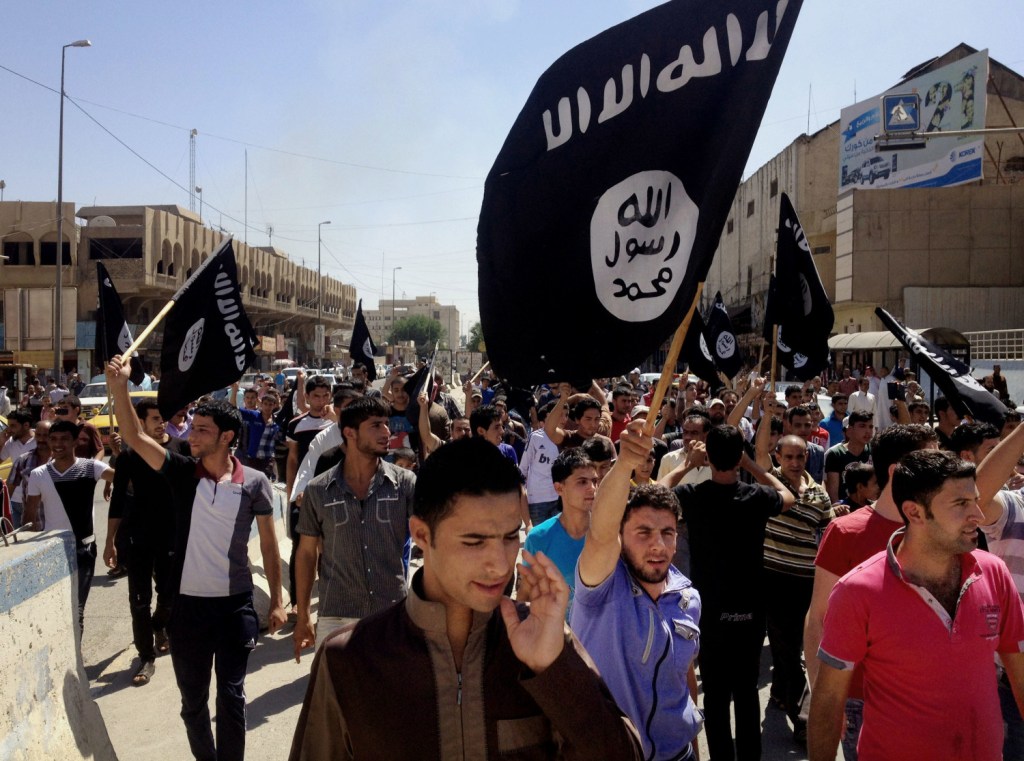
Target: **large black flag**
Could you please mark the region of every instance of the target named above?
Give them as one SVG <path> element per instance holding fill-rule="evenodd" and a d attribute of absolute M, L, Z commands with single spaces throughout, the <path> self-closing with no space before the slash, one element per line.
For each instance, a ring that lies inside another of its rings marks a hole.
<path fill-rule="evenodd" d="M 360 299 L 358 303 L 351 342 L 349 349 L 350 356 L 354 362 L 360 362 L 366 366 L 366 376 L 368 381 L 377 380 L 375 358 L 377 349 L 372 341 L 368 327 L 364 317 Z"/>
<path fill-rule="evenodd" d="M 875 312 L 885 326 L 917 360 L 928 375 L 941 390 L 961 416 L 971 416 L 977 421 L 989 423 L 1001 430 L 1007 409 L 996 396 L 986 389 L 972 377 L 970 368 L 944 350 L 903 325 L 884 309 L 877 307 Z"/>
<path fill-rule="evenodd" d="M 724 385 L 718 375 L 714 360 L 706 339 L 707 330 L 699 311 L 695 309 L 680 353 L 682 359 L 686 362 L 688 371 L 696 375 L 709 384 L 712 389 L 716 389 Z"/>
<path fill-rule="evenodd" d="M 130 347 L 134 340 L 125 317 L 121 300 L 103 263 L 97 260 L 97 274 L 99 307 L 97 313 L 97 343 L 101 361 L 105 365 L 115 354 L 122 354 Z M 140 385 L 146 376 L 138 352 L 134 352 L 130 360 L 131 371 L 129 379 L 133 384 Z"/>
<path fill-rule="evenodd" d="M 642 362 L 680 324 L 708 270 L 803 0 L 734 0 L 728 3 L 673 0 L 599 34 L 562 55 L 540 78 L 512 128 L 486 180 L 478 234 L 480 311 L 489 358 L 496 373 L 522 387 L 568 378 L 614 376 Z M 565 319 L 551 320 L 552 308 Z"/>
<path fill-rule="evenodd" d="M 743 355 L 738 343 L 736 335 L 720 292 L 717 292 L 711 309 L 704 333 L 708 346 L 711 350 L 713 359 L 717 368 L 729 378 L 735 377 L 743 368 Z"/>
<path fill-rule="evenodd" d="M 828 364 L 828 339 L 834 325 L 834 313 L 815 266 L 806 237 L 788 196 L 784 192 L 781 196 L 775 275 L 769 289 L 764 330 L 767 342 L 771 345 L 773 325 L 779 325 L 778 349 L 780 361 L 803 381 L 820 374 Z"/>
<path fill-rule="evenodd" d="M 229 239 L 195 271 L 174 297 L 175 304 L 165 319 L 161 361 L 161 381 L 158 392 L 158 402 L 161 414 L 167 419 L 199 396 L 227 386 L 238 380 L 248 367 L 255 364 L 256 358 L 254 348 L 257 338 L 242 304 L 232 243 Z"/>

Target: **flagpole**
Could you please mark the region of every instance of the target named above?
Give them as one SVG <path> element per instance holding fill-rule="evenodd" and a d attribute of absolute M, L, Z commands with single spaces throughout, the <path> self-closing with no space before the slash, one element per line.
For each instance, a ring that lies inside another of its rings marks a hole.
<path fill-rule="evenodd" d="M 777 354 L 779 330 L 779 327 L 776 323 L 773 327 L 773 341 L 771 359 L 770 378 L 770 388 L 774 394 L 777 367 Z"/>
<path fill-rule="evenodd" d="M 652 436 L 656 423 L 655 419 L 672 380 L 674 370 L 694 313 L 702 293 L 704 282 L 698 282 L 693 300 L 681 324 L 674 335 L 656 388 L 651 400 L 650 408 L 651 412 L 647 417 L 643 431 L 645 436 Z"/>
<path fill-rule="evenodd" d="M 481 367 L 477 372 L 469 381 L 469 383 L 475 383 L 489 366 L 490 363 L 488 359 Z"/>
<path fill-rule="evenodd" d="M 143 331 L 137 336 L 131 346 L 122 353 L 122 357 L 132 357 L 148 336 L 159 324 L 169 312 L 176 302 L 172 299 L 166 303 L 162 309 Z"/>

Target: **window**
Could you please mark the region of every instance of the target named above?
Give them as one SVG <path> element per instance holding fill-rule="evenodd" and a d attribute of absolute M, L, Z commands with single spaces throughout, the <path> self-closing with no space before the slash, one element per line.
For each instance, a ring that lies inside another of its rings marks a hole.
<path fill-rule="evenodd" d="M 46 266 L 53 266 L 56 262 L 56 254 L 57 248 L 56 241 L 40 243 L 40 264 Z M 65 265 L 71 265 L 70 248 L 70 243 L 64 242 L 62 249 L 62 263 Z"/>
<path fill-rule="evenodd" d="M 773 179 L 770 184 L 770 197 L 774 198 L 778 193 L 778 179 Z"/>
<path fill-rule="evenodd" d="M 752 265 L 748 265 L 747 272 L 747 281 L 746 294 L 748 298 L 752 295 Z"/>
<path fill-rule="evenodd" d="M 1004 169 L 1009 172 L 1019 172 L 1024 171 L 1024 156 L 1015 156 L 1005 160 Z"/>
<path fill-rule="evenodd" d="M 822 246 L 817 246 L 812 249 L 812 253 L 815 255 L 827 254 L 831 252 L 831 245 L 824 245 Z"/>
<path fill-rule="evenodd" d="M 115 259 L 141 259 L 143 254 L 143 240 L 138 238 L 90 238 L 90 258 L 94 260 Z"/>
<path fill-rule="evenodd" d="M 755 208 L 755 204 L 754 200 L 748 201 L 746 215 L 748 217 L 753 216 Z"/>
<path fill-rule="evenodd" d="M 28 241 L 4 241 L 3 246 L 3 256 L 7 257 L 7 265 L 35 265 L 35 258 L 32 241 Z"/>
<path fill-rule="evenodd" d="M 727 222 L 727 234 L 729 234 L 733 233 L 734 229 L 734 222 L 732 218 L 729 218 Z"/>

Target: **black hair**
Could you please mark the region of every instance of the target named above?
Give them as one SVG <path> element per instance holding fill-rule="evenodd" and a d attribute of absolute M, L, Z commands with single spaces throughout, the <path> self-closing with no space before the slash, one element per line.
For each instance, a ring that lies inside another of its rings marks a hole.
<path fill-rule="evenodd" d="M 601 463 L 616 460 L 616 452 L 614 444 L 607 438 L 603 436 L 594 436 L 589 439 L 580 447 L 589 459 L 594 463 Z"/>
<path fill-rule="evenodd" d="M 351 370 L 353 371 L 359 370 L 366 371 L 367 369 L 366 364 L 359 362 L 355 362 L 352 366 Z"/>
<path fill-rule="evenodd" d="M 708 433 L 706 443 L 707 456 L 710 463 L 715 469 L 721 472 L 734 470 L 740 463 L 744 449 L 744 437 L 737 427 L 729 425 L 719 425 L 712 428 Z"/>
<path fill-rule="evenodd" d="M 364 396 L 353 388 L 339 388 L 334 391 L 332 401 L 335 407 L 341 407 L 346 400 L 351 399 L 356 400 Z"/>
<path fill-rule="evenodd" d="M 683 418 L 683 426 L 688 422 L 698 422 L 702 427 L 702 433 L 707 434 L 713 426 L 709 417 L 705 414 L 700 414 L 695 412 L 691 412 Z"/>
<path fill-rule="evenodd" d="M 549 413 L 553 410 L 557 403 L 556 401 L 551 401 L 541 407 L 537 411 L 537 419 L 541 422 L 545 421 Z"/>
<path fill-rule="evenodd" d="M 602 406 L 597 400 L 590 396 L 586 396 L 574 404 L 571 410 L 570 418 L 577 421 L 580 420 L 587 410 L 596 409 L 600 412 L 602 410 Z"/>
<path fill-rule="evenodd" d="M 618 385 L 613 389 L 612 394 L 612 399 L 618 398 L 622 396 L 629 395 L 633 395 L 634 391 L 631 386 L 625 385 Z"/>
<path fill-rule="evenodd" d="M 352 389 L 356 391 L 361 394 L 365 393 L 366 384 L 364 380 L 358 379 L 352 379 L 349 383 Z"/>
<path fill-rule="evenodd" d="M 915 410 L 923 408 L 926 412 L 930 412 L 930 409 L 928 403 L 924 401 L 916 401 L 910 402 L 907 406 L 908 412 L 912 412 Z"/>
<path fill-rule="evenodd" d="M 394 450 L 392 453 L 396 461 L 400 459 L 409 460 L 413 462 L 417 462 L 417 454 L 410 448 L 405 447 Z"/>
<path fill-rule="evenodd" d="M 194 416 L 210 417 L 220 433 L 231 431 L 234 435 L 231 443 L 236 443 L 243 424 L 242 415 L 237 408 L 225 400 L 202 401 L 194 410 Z"/>
<path fill-rule="evenodd" d="M 430 529 L 432 543 L 435 538 L 438 524 L 451 513 L 459 496 L 496 496 L 514 493 L 519 494 L 522 488 L 523 477 L 518 468 L 496 448 L 485 441 L 468 437 L 439 447 L 420 467 L 415 485 L 413 515 L 424 521 Z"/>
<path fill-rule="evenodd" d="M 864 410 L 856 410 L 849 413 L 848 417 L 849 425 L 851 427 L 856 423 L 869 422 L 873 422 L 874 416 L 872 412 Z"/>
<path fill-rule="evenodd" d="M 845 467 L 843 471 L 843 480 L 847 493 L 852 494 L 855 492 L 858 486 L 865 485 L 875 476 L 875 470 L 873 465 L 869 463 L 853 462 Z"/>
<path fill-rule="evenodd" d="M 1007 423 L 1020 423 L 1022 419 L 1022 414 L 1012 409 L 1006 411 L 1003 420 L 1003 426 Z"/>
<path fill-rule="evenodd" d="M 50 430 L 50 434 L 57 433 L 67 433 L 74 439 L 78 438 L 80 430 L 78 424 L 72 421 L 64 420 L 60 420 L 52 423 Z"/>
<path fill-rule="evenodd" d="M 494 405 L 482 405 L 473 411 L 470 416 L 471 435 L 475 437 L 479 435 L 477 432 L 478 428 L 482 428 L 486 431 L 491 426 L 495 420 L 501 420 L 501 413 Z"/>
<path fill-rule="evenodd" d="M 909 501 L 923 505 L 926 517 L 931 517 L 930 503 L 936 493 L 940 491 L 946 481 L 953 479 L 976 478 L 975 464 L 962 460 L 952 452 L 937 450 L 920 450 L 909 453 L 902 458 L 894 471 L 892 481 L 892 494 L 898 510 L 905 523 L 909 523 L 903 509 L 903 502 Z"/>
<path fill-rule="evenodd" d="M 785 388 L 784 393 L 784 397 L 787 398 L 792 395 L 796 394 L 803 395 L 803 387 L 796 385 L 790 385 Z"/>
<path fill-rule="evenodd" d="M 791 423 L 794 417 L 798 417 L 810 416 L 811 413 L 807 406 L 799 404 L 787 409 L 784 414 L 787 421 Z M 789 388 L 795 388 L 794 386 Z"/>
<path fill-rule="evenodd" d="M 871 443 L 872 460 L 875 468 L 877 481 L 880 489 L 884 489 L 889 482 L 889 468 L 911 452 L 922 449 L 937 441 L 937 435 L 932 427 L 922 424 L 913 424 L 907 425 L 895 424 L 876 434 Z"/>
<path fill-rule="evenodd" d="M 323 375 L 315 375 L 307 380 L 305 386 L 305 394 L 311 394 L 314 389 L 319 388 L 324 388 L 331 392 L 331 383 Z"/>
<path fill-rule="evenodd" d="M 55 406 L 66 405 L 77 409 L 81 409 L 81 402 L 78 396 L 69 394 L 55 404 Z"/>
<path fill-rule="evenodd" d="M 574 447 L 565 450 L 558 455 L 551 466 L 551 480 L 555 483 L 564 483 L 572 474 L 576 470 L 580 468 L 593 467 L 593 463 L 582 448 Z"/>
<path fill-rule="evenodd" d="M 12 410 L 8 416 L 8 421 L 15 421 L 22 425 L 31 424 L 32 422 L 32 414 L 23 410 Z"/>
<path fill-rule="evenodd" d="M 671 512 L 678 522 L 682 516 L 680 504 L 674 492 L 666 486 L 658 484 L 648 484 L 639 486 L 632 491 L 625 508 L 620 526 L 624 526 L 633 509 L 650 508 L 657 510 L 665 510 Z"/>
<path fill-rule="evenodd" d="M 134 406 L 136 415 L 140 421 L 145 421 L 148 415 L 149 410 L 157 410 L 159 413 L 159 404 L 155 398 L 141 398 Z"/>
<path fill-rule="evenodd" d="M 841 393 L 832 394 L 831 401 L 833 405 L 839 402 L 848 402 L 849 398 L 847 394 Z"/>
<path fill-rule="evenodd" d="M 944 412 L 952 407 L 950 400 L 946 397 L 942 396 L 934 400 L 933 409 L 936 415 L 941 412 Z"/>
<path fill-rule="evenodd" d="M 354 401 L 342 410 L 339 415 L 339 423 L 344 439 L 344 428 L 351 428 L 358 429 L 361 424 L 372 417 L 381 417 L 388 418 L 390 414 L 390 408 L 388 404 L 378 397 L 362 397 Z"/>
<path fill-rule="evenodd" d="M 970 451 L 974 456 L 984 440 L 1000 438 L 1000 431 L 990 424 L 976 422 L 974 423 L 963 423 L 954 430 L 950 437 L 953 452 L 958 455 L 965 450 Z"/>

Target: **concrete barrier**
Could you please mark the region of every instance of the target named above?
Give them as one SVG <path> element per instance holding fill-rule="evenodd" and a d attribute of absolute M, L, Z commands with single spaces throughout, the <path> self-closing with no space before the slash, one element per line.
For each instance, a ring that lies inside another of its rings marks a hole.
<path fill-rule="evenodd" d="M 0 642 L 4 642 L 0 680 L 0 760 L 25 761 L 64 759 L 117 760 L 99 710 L 91 697 L 78 642 L 78 608 L 73 537 L 67 532 L 45 532 L 0 548 Z"/>

